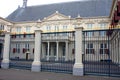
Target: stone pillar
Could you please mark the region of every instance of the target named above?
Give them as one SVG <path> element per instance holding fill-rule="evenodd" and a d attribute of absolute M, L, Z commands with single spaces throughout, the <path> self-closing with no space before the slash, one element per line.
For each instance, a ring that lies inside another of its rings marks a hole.
<path fill-rule="evenodd" d="M 10 46 L 10 34 L 11 33 L 7 32 L 5 34 L 5 40 L 4 38 L 5 43 L 4 41 L 4 46 L 3 59 L 1 65 L 2 68 L 7 69 L 9 68 L 9 62 L 10 62 L 9 58 Z"/>
<path fill-rule="evenodd" d="M 65 61 L 66 61 L 70 60 L 67 58 L 69 58 L 68 49 L 68 41 L 66 41 L 65 44 L 66 44 L 65 47 Z"/>
<path fill-rule="evenodd" d="M 75 63 L 73 69 L 73 75 L 78 76 L 83 76 L 83 69 L 82 56 L 82 35 L 83 27 L 78 27 L 76 28 L 75 29 Z"/>
<path fill-rule="evenodd" d="M 50 50 L 50 42 L 48 42 L 47 49 L 47 60 L 49 60 L 49 56 Z"/>
<path fill-rule="evenodd" d="M 119 49 L 118 53 L 119 55 L 118 54 L 119 58 L 118 56 L 119 60 L 119 68 L 120 66 L 120 31 L 118 34 L 118 51 Z"/>
<path fill-rule="evenodd" d="M 58 58 L 59 50 L 59 42 L 56 42 L 56 46 L 57 44 L 56 49 L 56 54 L 57 52 L 56 57 L 56 59 L 54 60 L 58 61 L 59 56 Z"/>
<path fill-rule="evenodd" d="M 37 72 L 39 72 L 41 69 L 40 54 L 41 54 L 41 32 L 43 31 L 39 30 L 35 30 L 35 47 L 34 60 L 32 64 L 32 69 L 30 70 Z"/>

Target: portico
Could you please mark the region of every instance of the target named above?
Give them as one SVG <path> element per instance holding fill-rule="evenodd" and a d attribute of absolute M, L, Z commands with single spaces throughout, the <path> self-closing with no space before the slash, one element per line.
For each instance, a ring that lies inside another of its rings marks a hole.
<path fill-rule="evenodd" d="M 69 59 L 69 53 L 70 55 L 69 50 L 69 42 L 67 41 L 62 42 L 60 41 L 51 42 L 53 41 L 48 41 L 46 42 L 42 42 L 42 59 L 46 59 L 47 61 L 52 60 L 56 61 L 63 60 L 68 61 Z"/>

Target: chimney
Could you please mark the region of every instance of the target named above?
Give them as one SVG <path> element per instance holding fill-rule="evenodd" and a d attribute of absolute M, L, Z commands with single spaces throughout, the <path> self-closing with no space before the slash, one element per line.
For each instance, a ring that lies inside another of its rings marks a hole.
<path fill-rule="evenodd" d="M 21 7 L 26 8 L 27 6 L 27 0 L 23 0 L 23 6 Z"/>

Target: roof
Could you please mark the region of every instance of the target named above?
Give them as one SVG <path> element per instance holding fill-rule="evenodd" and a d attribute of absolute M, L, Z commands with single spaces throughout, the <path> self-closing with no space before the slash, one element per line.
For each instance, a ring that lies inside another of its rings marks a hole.
<path fill-rule="evenodd" d="M 12 13 L 7 17 L 7 19 L 13 21 L 17 22 L 26 21 L 35 21 L 39 19 L 41 19 L 41 20 L 45 17 L 47 17 L 51 15 L 57 11 L 59 11 L 59 13 L 60 13 L 67 16 L 71 16 L 72 18 L 76 18 L 79 14 L 82 17 L 90 17 L 105 16 L 109 16 L 112 4 L 112 0 L 89 0 L 87 1 L 77 1 L 71 2 L 59 3 L 44 5 L 32 6 L 28 6 L 25 8 L 21 8 L 23 7 L 18 8 Z"/>

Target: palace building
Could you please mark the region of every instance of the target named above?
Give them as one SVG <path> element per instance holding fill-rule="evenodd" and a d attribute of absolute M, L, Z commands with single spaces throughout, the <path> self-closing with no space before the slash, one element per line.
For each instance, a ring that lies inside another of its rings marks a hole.
<path fill-rule="evenodd" d="M 92 0 L 78 1 L 59 3 L 42 5 L 32 6 L 27 6 L 27 1 L 30 1 L 28 0 L 23 0 L 23 4 L 22 7 L 19 7 L 6 18 L 4 18 L 0 17 L 0 58 L 3 59 L 1 63 L 1 67 L 6 68 L 18 68 L 26 66 L 33 71 L 48 71 L 69 72 L 74 74 L 72 75 L 83 75 L 83 73 L 87 74 L 92 72 L 92 69 L 94 74 L 95 73 L 100 73 L 97 69 L 93 70 L 92 66 L 91 65 L 96 63 L 95 67 L 103 64 L 105 65 L 100 67 L 106 69 L 110 66 L 114 64 L 120 66 L 120 32 L 119 28 L 120 12 L 120 1 L 118 0 Z M 107 70 L 103 70 L 103 74 L 114 74 L 119 76 L 120 70 L 119 72 L 120 68 L 116 66 L 117 71 L 113 73 L 114 69 L 109 67 L 109 68 L 108 72 Z M 90 69 L 86 69 L 86 67 L 89 67 L 90 65 Z M 111 62 L 109 64 L 105 63 L 107 62 Z M 107 73 L 110 71 L 111 69 L 111 73 Z M 107 65 L 109 66 L 104 66 Z M 82 69 L 85 68 L 84 70 Z"/>

